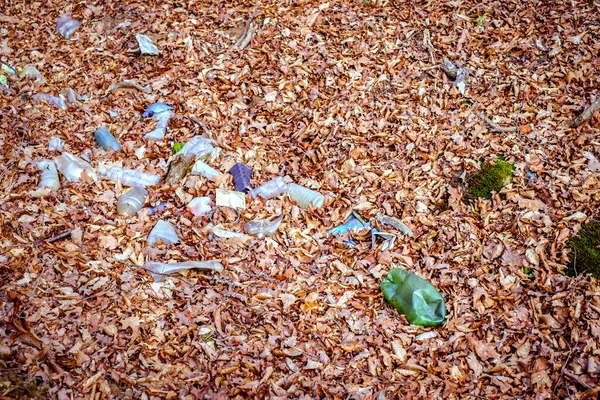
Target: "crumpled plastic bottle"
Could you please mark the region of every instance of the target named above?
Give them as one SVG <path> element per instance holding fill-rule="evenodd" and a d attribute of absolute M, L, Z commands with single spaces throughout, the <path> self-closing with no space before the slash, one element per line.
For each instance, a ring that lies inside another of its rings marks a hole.
<path fill-rule="evenodd" d="M 114 182 L 120 181 L 123 186 L 136 186 L 141 187 L 154 186 L 159 182 L 161 178 L 159 175 L 147 173 L 135 170 L 122 168 L 123 167 L 115 166 L 108 168 L 103 166 L 98 168 L 98 171 L 100 175 Z"/>
<path fill-rule="evenodd" d="M 55 157 L 54 161 L 58 170 L 62 173 L 69 182 L 76 182 L 80 180 L 82 172 L 86 171 L 87 175 L 95 181 L 98 179 L 90 164 L 82 159 L 67 152 L 63 152 L 62 155 Z"/>
<path fill-rule="evenodd" d="M 409 323 L 416 325 L 433 327 L 442 325 L 445 321 L 446 315 L 446 308 L 445 303 L 441 295 L 430 283 L 411 272 L 401 268 L 393 268 L 381 284 L 381 289 L 384 297 L 397 311 L 406 316 Z"/>
<path fill-rule="evenodd" d="M 148 194 L 148 193 L 144 188 L 138 187 L 133 187 L 133 188 L 124 193 L 119 197 L 117 205 L 117 212 L 122 215 L 133 216 L 142 208 Z"/>
<path fill-rule="evenodd" d="M 295 184 L 291 183 L 288 188 L 288 196 L 302 208 L 307 209 L 312 204 L 316 208 L 322 208 L 325 199 L 323 195 L 315 191 L 300 185 Z"/>
<path fill-rule="evenodd" d="M 60 183 L 57 170 L 55 165 L 52 160 L 41 160 L 37 162 L 36 161 L 36 165 L 41 172 L 41 179 L 38 187 L 49 187 L 54 190 L 58 190 L 60 187 Z"/>
<path fill-rule="evenodd" d="M 259 196 L 267 200 L 282 194 L 288 190 L 288 185 L 282 177 L 277 177 L 261 185 L 254 189 L 250 192 L 253 198 Z"/>
<path fill-rule="evenodd" d="M 219 171 L 218 171 L 207 164 L 200 160 L 197 160 L 192 168 L 190 173 L 194 175 L 200 175 L 212 181 L 219 175 L 220 175 Z"/>
<path fill-rule="evenodd" d="M 281 223 L 283 219 L 283 215 L 282 215 L 271 221 L 267 220 L 256 220 L 247 222 L 244 226 L 244 229 L 246 233 L 256 236 L 259 240 L 266 236 L 270 236 L 274 235 Z"/>
<path fill-rule="evenodd" d="M 122 147 L 114 136 L 110 133 L 108 129 L 104 127 L 99 127 L 94 133 L 94 137 L 97 143 L 107 152 L 110 147 L 116 151 L 122 151 Z"/>
<path fill-rule="evenodd" d="M 142 114 L 142 118 L 147 118 L 154 117 L 155 114 L 159 114 L 164 112 L 173 110 L 173 107 L 165 103 L 159 102 L 150 105 Z"/>

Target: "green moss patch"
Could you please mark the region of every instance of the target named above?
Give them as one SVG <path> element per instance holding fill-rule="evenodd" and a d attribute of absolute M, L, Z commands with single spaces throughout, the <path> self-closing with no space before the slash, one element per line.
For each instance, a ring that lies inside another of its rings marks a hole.
<path fill-rule="evenodd" d="M 594 221 L 587 224 L 583 224 L 578 234 L 570 239 L 569 243 L 571 250 L 569 267 L 566 274 L 572 276 L 589 273 L 596 278 L 600 280 L 600 222 Z"/>
<path fill-rule="evenodd" d="M 492 192 L 498 192 L 507 184 L 511 182 L 514 168 L 513 164 L 498 158 L 494 163 L 486 163 L 479 172 L 467 176 L 466 181 L 467 187 L 466 198 L 469 200 L 474 200 L 478 198 L 490 199 L 492 195 Z"/>

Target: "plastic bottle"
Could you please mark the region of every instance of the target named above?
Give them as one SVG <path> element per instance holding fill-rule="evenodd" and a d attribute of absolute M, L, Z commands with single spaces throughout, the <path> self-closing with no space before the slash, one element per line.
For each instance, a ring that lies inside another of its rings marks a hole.
<path fill-rule="evenodd" d="M 144 187 L 156 185 L 161 179 L 159 175 L 147 173 L 131 169 L 125 169 L 121 167 L 115 166 L 110 168 L 100 167 L 98 171 L 100 175 L 114 182 L 120 181 L 123 186 L 135 186 Z"/>
<path fill-rule="evenodd" d="M 42 160 L 37 162 L 36 161 L 36 165 L 41 172 L 41 179 L 38 187 L 49 187 L 57 191 L 60 187 L 60 183 L 58 175 L 58 172 L 54 163 L 52 160 Z"/>
<path fill-rule="evenodd" d="M 246 193 L 253 188 L 252 187 L 250 182 L 252 175 L 252 171 L 251 167 L 243 163 L 238 162 L 230 169 L 229 173 L 233 176 L 233 180 L 236 191 Z"/>
<path fill-rule="evenodd" d="M 82 159 L 67 152 L 63 152 L 61 156 L 56 157 L 54 161 L 58 170 L 62 173 L 69 182 L 77 182 L 81 177 L 82 172 L 85 170 L 88 176 L 89 176 L 95 181 L 98 179 L 90 164 Z"/>
<path fill-rule="evenodd" d="M 117 211 L 119 214 L 131 216 L 135 215 L 143 206 L 145 202 L 148 192 L 144 188 L 138 187 L 133 187 L 133 188 L 124 193 L 119 197 L 117 207 Z"/>
<path fill-rule="evenodd" d="M 168 123 L 169 119 L 174 115 L 171 111 L 165 111 L 153 114 L 153 119 L 158 122 L 154 130 L 145 135 L 144 138 L 147 140 L 162 140 L 165 136 Z"/>
<path fill-rule="evenodd" d="M 199 159 L 194 165 L 191 170 L 191 174 L 203 176 L 212 181 L 221 173 Z"/>
<path fill-rule="evenodd" d="M 260 239 L 266 236 L 272 236 L 277 230 L 283 219 L 283 215 L 282 215 L 271 221 L 267 220 L 258 220 L 250 221 L 244 225 L 244 229 L 246 233 L 253 235 Z"/>
<path fill-rule="evenodd" d="M 325 199 L 323 195 L 313 190 L 307 188 L 303 186 L 295 184 L 290 184 L 288 188 L 288 195 L 292 201 L 296 203 L 302 208 L 308 208 L 312 204 L 316 208 L 322 208 Z"/>
<path fill-rule="evenodd" d="M 99 127 L 94 133 L 94 137 L 97 143 L 107 152 L 110 147 L 116 151 L 122 151 L 122 148 L 115 137 L 110 133 L 108 129 L 104 127 Z"/>
<path fill-rule="evenodd" d="M 147 109 L 146 109 L 142 115 L 142 118 L 147 118 L 154 117 L 155 114 L 159 114 L 164 112 L 167 111 L 173 110 L 173 107 L 165 103 L 159 102 L 151 104 Z"/>
<path fill-rule="evenodd" d="M 259 186 L 251 191 L 251 194 L 253 198 L 260 196 L 266 199 L 270 199 L 277 196 L 282 194 L 288 190 L 288 184 L 284 181 L 282 177 L 277 177 Z"/>
<path fill-rule="evenodd" d="M 211 140 L 199 135 L 195 136 L 186 142 L 180 152 L 185 155 L 189 155 L 193 154 L 197 158 L 204 160 L 219 150 L 213 148 Z"/>
<path fill-rule="evenodd" d="M 148 243 L 150 246 L 154 246 L 159 238 L 166 245 L 178 243 L 179 241 L 174 225 L 166 221 L 159 220 L 153 228 L 150 233 L 148 237 Z"/>
<path fill-rule="evenodd" d="M 188 209 L 195 217 L 205 215 L 211 212 L 214 205 L 210 197 L 197 197 L 193 199 L 188 203 Z"/>

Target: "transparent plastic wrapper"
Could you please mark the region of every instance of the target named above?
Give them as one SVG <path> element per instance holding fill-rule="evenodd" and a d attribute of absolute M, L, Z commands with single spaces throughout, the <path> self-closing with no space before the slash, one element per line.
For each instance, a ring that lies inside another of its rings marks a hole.
<path fill-rule="evenodd" d="M 271 221 L 267 220 L 256 220 L 247 222 L 244 226 L 245 233 L 256 236 L 259 240 L 266 236 L 270 236 L 274 235 L 281 223 L 283 219 L 283 215 L 278 217 Z"/>
<path fill-rule="evenodd" d="M 195 163 L 191 170 L 191 174 L 196 175 L 200 175 L 212 181 L 221 173 L 202 161 L 198 159 Z"/>
<path fill-rule="evenodd" d="M 108 168 L 103 166 L 97 169 L 100 175 L 114 182 L 120 181 L 123 186 L 135 186 L 142 187 L 153 186 L 159 183 L 161 178 L 159 175 L 143 172 L 131 169 L 126 169 L 121 167 L 115 166 Z"/>
<path fill-rule="evenodd" d="M 230 207 L 234 209 L 246 209 L 246 197 L 245 193 L 224 189 L 216 189 L 216 205 L 220 207 Z"/>
<path fill-rule="evenodd" d="M 236 191 L 246 193 L 253 188 L 252 187 L 250 182 L 252 175 L 252 171 L 251 167 L 243 163 L 237 163 L 230 169 L 229 173 L 233 176 L 233 180 Z"/>
<path fill-rule="evenodd" d="M 82 174 L 85 170 L 87 175 L 95 181 L 99 179 L 89 163 L 82 159 L 67 152 L 63 152 L 61 156 L 57 156 L 54 160 L 57 168 L 65 177 L 70 182 L 76 182 L 80 180 Z"/>
<path fill-rule="evenodd" d="M 55 137 L 55 138 L 50 139 L 48 149 L 51 151 L 62 151 L 64 147 L 65 142 L 59 138 Z"/>
<path fill-rule="evenodd" d="M 134 216 L 143 206 L 146 200 L 148 193 L 144 188 L 140 187 L 133 187 L 133 188 L 124 193 L 119 197 L 117 205 L 117 212 L 122 215 Z"/>
<path fill-rule="evenodd" d="M 76 30 L 81 26 L 81 22 L 72 18 L 70 14 L 65 14 L 60 16 L 56 23 L 56 29 L 58 33 L 65 37 L 65 39 L 69 39 Z"/>
<path fill-rule="evenodd" d="M 148 118 L 152 117 L 156 114 L 159 114 L 168 111 L 172 111 L 174 108 L 166 103 L 158 102 L 150 105 L 142 114 L 142 118 Z"/>
<path fill-rule="evenodd" d="M 158 281 L 162 280 L 164 274 L 165 275 L 172 274 L 191 269 L 211 270 L 220 273 L 224 271 L 224 267 L 219 261 L 187 261 L 168 264 L 169 263 L 157 262 L 148 262 L 144 264 L 144 268 L 152 273 L 155 280 Z"/>
<path fill-rule="evenodd" d="M 154 130 L 153 130 L 143 137 L 147 140 L 162 140 L 165 136 L 168 123 L 170 119 L 174 114 L 170 111 L 164 111 L 160 113 L 154 114 L 152 118 L 158 122 Z"/>
<path fill-rule="evenodd" d="M 122 147 L 114 136 L 110 133 L 108 129 L 104 127 L 99 127 L 94 133 L 94 137 L 97 143 L 107 152 L 110 147 L 116 151 L 122 151 Z"/>
<path fill-rule="evenodd" d="M 300 185 L 294 184 L 290 184 L 288 188 L 288 195 L 292 201 L 293 201 L 301 207 L 305 209 L 309 208 L 311 204 L 316 208 L 320 208 L 324 205 L 325 198 L 323 195 L 315 191 Z"/>
<path fill-rule="evenodd" d="M 36 104 L 40 99 L 45 101 L 63 110 L 67 110 L 68 106 L 67 102 L 63 99 L 63 98 L 42 93 L 38 93 L 33 96 L 33 99 Z"/>
<path fill-rule="evenodd" d="M 277 177 L 259 186 L 251 191 L 252 198 L 259 196 L 265 199 L 270 199 L 274 197 L 278 196 L 284 193 L 288 190 L 288 185 L 282 177 Z"/>
<path fill-rule="evenodd" d="M 212 211 L 214 205 L 210 197 L 197 197 L 193 199 L 188 203 L 188 209 L 195 217 L 202 216 L 208 214 Z"/>
<path fill-rule="evenodd" d="M 178 154 L 180 153 L 187 156 L 192 155 L 199 159 L 204 160 L 212 156 L 218 155 L 219 149 L 212 146 L 212 141 L 209 139 L 199 135 L 193 137 L 185 143 L 181 149 Z"/>
<path fill-rule="evenodd" d="M 410 228 L 400 220 L 398 218 L 387 216 L 378 216 L 375 218 L 383 224 L 387 225 L 399 231 L 403 234 L 409 237 L 413 237 L 414 234 Z"/>
<path fill-rule="evenodd" d="M 344 224 L 336 227 L 327 232 L 327 236 L 333 235 L 336 236 L 346 234 L 353 230 L 357 230 L 365 228 L 370 228 L 370 223 L 365 221 L 356 211 L 352 211 L 352 212 Z"/>
<path fill-rule="evenodd" d="M 158 48 L 154 45 L 152 41 L 148 36 L 141 34 L 136 34 L 136 39 L 138 43 L 140 50 L 141 54 L 150 55 L 158 55 L 159 53 Z"/>
<path fill-rule="evenodd" d="M 179 243 L 179 239 L 174 225 L 168 222 L 163 220 L 159 220 L 155 225 L 151 231 L 148 237 L 148 244 L 153 247 L 159 239 L 166 245 Z"/>
<path fill-rule="evenodd" d="M 36 162 L 36 165 L 41 172 L 41 180 L 37 187 L 49 187 L 54 190 L 58 190 L 60 187 L 60 183 L 57 170 L 55 164 L 52 160 L 43 160 Z"/>
<path fill-rule="evenodd" d="M 433 327 L 442 325 L 445 321 L 446 315 L 446 308 L 444 300 L 438 291 L 428 282 L 413 273 L 401 268 L 393 268 L 388 274 L 381 284 L 381 289 L 384 297 L 397 311 L 406 316 L 409 323 L 416 325 Z"/>
<path fill-rule="evenodd" d="M 88 162 L 91 162 L 92 151 L 89 149 L 85 149 L 80 155 L 81 158 Z"/>

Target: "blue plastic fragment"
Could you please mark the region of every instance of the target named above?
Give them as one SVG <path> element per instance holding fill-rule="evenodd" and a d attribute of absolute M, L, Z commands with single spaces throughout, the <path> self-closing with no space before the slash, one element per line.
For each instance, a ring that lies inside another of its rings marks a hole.
<path fill-rule="evenodd" d="M 173 107 L 164 103 L 160 102 L 151 104 L 147 109 L 146 109 L 142 115 L 142 118 L 148 118 L 153 117 L 153 115 L 161 113 L 167 111 L 173 110 Z"/>
<path fill-rule="evenodd" d="M 528 183 L 531 183 L 536 180 L 538 176 L 537 175 L 535 172 L 529 172 L 529 171 L 527 172 L 528 178 Z"/>
<path fill-rule="evenodd" d="M 353 240 L 345 240 L 347 241 L 342 242 L 346 245 L 350 247 L 354 247 L 358 244 Z"/>
<path fill-rule="evenodd" d="M 351 215 L 348 218 L 344 224 L 334 228 L 327 232 L 327 236 L 333 235 L 336 236 L 342 235 L 350 232 L 350 230 L 357 230 L 365 228 L 370 228 L 370 223 L 365 221 L 356 211 L 352 211 Z"/>

